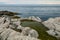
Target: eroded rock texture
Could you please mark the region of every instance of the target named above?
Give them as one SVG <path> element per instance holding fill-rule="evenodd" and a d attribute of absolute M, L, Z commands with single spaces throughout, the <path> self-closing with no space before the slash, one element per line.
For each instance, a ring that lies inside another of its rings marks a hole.
<path fill-rule="evenodd" d="M 11 19 L 7 16 L 4 16 L 0 17 L 0 37 L 1 39 L 0 40 L 39 40 L 38 37 L 38 32 L 36 30 L 32 29 L 29 27 L 23 27 L 19 24 L 21 23 L 20 20 L 16 21 L 18 20 L 11 21 Z"/>
<path fill-rule="evenodd" d="M 50 18 L 46 21 L 43 22 L 43 23 L 46 27 L 50 29 L 50 30 L 47 31 L 47 33 L 58 38 L 60 38 L 60 17 L 55 17 L 57 18 Z"/>

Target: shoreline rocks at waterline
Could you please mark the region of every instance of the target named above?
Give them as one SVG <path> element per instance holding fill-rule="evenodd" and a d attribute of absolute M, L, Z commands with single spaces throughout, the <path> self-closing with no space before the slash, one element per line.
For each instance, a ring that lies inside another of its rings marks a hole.
<path fill-rule="evenodd" d="M 42 21 L 39 17 L 31 16 L 29 17 L 19 19 L 22 20 L 26 20 L 24 19 L 31 20 L 39 22 L 43 22 Z"/>
<path fill-rule="evenodd" d="M 55 17 L 57 18 L 50 18 L 46 21 L 42 22 L 42 24 L 44 24 L 49 30 L 47 32 L 48 34 L 54 36 L 58 38 L 60 38 L 60 17 Z"/>

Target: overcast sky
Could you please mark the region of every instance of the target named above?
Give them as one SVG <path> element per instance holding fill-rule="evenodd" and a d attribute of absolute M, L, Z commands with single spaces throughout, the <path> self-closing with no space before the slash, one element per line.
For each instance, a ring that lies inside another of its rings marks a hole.
<path fill-rule="evenodd" d="M 0 4 L 60 4 L 60 0 L 0 0 Z"/>

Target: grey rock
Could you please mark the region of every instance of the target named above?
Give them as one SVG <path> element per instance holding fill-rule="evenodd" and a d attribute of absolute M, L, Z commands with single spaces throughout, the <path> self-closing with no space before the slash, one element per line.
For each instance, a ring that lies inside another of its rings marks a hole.
<path fill-rule="evenodd" d="M 21 23 L 20 20 L 15 21 L 17 20 L 12 21 L 11 18 L 10 18 L 7 16 L 2 16 L 2 18 L 0 20 L 0 36 L 1 40 L 39 40 L 38 37 L 38 32 L 36 30 L 32 29 L 29 27 L 23 27 L 19 24 Z M 19 31 L 20 29 L 21 31 L 22 32 Z M 39 19 L 39 18 L 38 17 L 38 19 Z"/>

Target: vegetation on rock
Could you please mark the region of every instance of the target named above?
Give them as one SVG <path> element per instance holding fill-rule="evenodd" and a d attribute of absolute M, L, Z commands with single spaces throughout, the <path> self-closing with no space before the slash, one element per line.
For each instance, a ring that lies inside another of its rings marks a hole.
<path fill-rule="evenodd" d="M 58 40 L 56 38 L 46 33 L 48 32 L 45 32 L 49 29 L 47 28 L 41 23 L 33 21 L 28 21 L 24 20 L 26 21 L 22 21 L 21 25 L 25 27 L 29 27 L 34 29 L 39 33 L 39 37 L 37 38 L 44 40 Z"/>
<path fill-rule="evenodd" d="M 23 27 L 29 27 L 36 30 L 38 33 L 39 34 L 39 37 L 38 38 L 43 40 L 57 40 L 56 38 L 48 34 L 46 31 L 48 30 L 50 30 L 44 26 L 42 23 L 31 20 L 21 20 L 21 24 Z M 9 11 L 0 11 L 0 16 L 2 16 L 2 15 L 8 15 L 8 16 L 12 16 L 12 18 L 20 18 L 21 17 L 15 16 L 15 15 L 19 15 L 19 13 L 15 13 L 15 12 L 9 12 Z M 19 31 L 19 30 L 16 30 L 16 31 Z M 21 31 L 21 30 L 20 30 Z"/>

